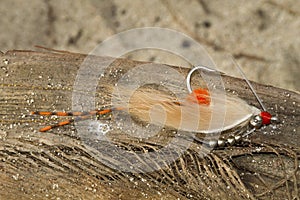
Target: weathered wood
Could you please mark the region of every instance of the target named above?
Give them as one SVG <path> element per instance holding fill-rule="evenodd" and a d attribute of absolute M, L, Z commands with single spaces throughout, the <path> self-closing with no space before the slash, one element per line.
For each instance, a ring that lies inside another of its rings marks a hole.
<path fill-rule="evenodd" d="M 104 164 L 97 158 L 83 145 L 74 125 L 70 125 L 44 133 L 38 132 L 39 128 L 57 120 L 50 117 L 39 117 L 29 115 L 30 111 L 43 110 L 71 110 L 72 106 L 73 85 L 79 68 L 86 56 L 81 54 L 25 51 L 9 51 L 1 55 L 0 92 L 0 199 L 126 199 L 268 199 L 300 199 L 299 149 L 300 95 L 294 92 L 255 83 L 253 85 L 271 112 L 276 113 L 282 122 L 274 129 L 270 126 L 255 132 L 250 138 L 251 142 L 247 142 L 227 148 L 214 150 L 205 157 L 198 153 L 198 143 L 194 142 L 186 152 L 178 158 L 176 162 L 159 170 L 146 173 L 132 173 L 119 171 Z M 106 73 L 97 89 L 96 101 L 101 105 L 108 103 L 110 88 L 126 71 L 135 67 L 139 62 L 122 59 L 116 59 Z M 159 147 L 167 142 L 172 133 L 165 129 L 155 141 L 135 140 L 121 136 L 120 130 L 114 129 L 109 136 L 118 146 L 131 152 L 140 151 L 157 151 Z M 249 103 L 257 105 L 256 101 L 243 80 L 224 75 L 223 79 L 229 93 L 233 91 Z M 97 57 L 91 57 L 90 64 L 109 61 L 111 58 Z M 177 67 L 172 67 L 185 75 L 188 70 Z M 107 151 L 107 160 L 112 152 Z M 135 161 L 128 159 L 128 165 Z"/>

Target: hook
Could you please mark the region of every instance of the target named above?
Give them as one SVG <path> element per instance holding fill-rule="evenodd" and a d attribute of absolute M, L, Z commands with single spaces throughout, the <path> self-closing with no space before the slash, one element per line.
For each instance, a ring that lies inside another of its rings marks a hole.
<path fill-rule="evenodd" d="M 199 69 L 200 70 L 202 70 L 210 72 L 219 72 L 215 70 L 204 66 L 198 65 L 200 66 L 197 66 L 191 69 L 187 76 L 186 82 L 187 84 L 187 88 L 190 94 L 191 92 L 192 94 L 191 81 L 191 77 L 194 72 Z"/>

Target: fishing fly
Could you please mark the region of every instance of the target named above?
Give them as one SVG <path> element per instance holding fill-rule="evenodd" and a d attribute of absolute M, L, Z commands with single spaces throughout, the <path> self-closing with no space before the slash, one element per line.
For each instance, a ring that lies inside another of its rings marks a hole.
<path fill-rule="evenodd" d="M 207 88 L 202 88 L 192 89 L 191 82 L 193 73 L 198 70 L 213 73 L 218 71 L 204 66 L 198 66 L 191 69 L 187 75 L 186 80 L 186 85 L 188 93 L 185 99 L 178 99 L 164 92 L 160 92 L 156 89 L 150 88 L 143 88 L 135 91 L 131 97 L 128 107 L 116 107 L 104 108 L 86 112 L 56 112 L 40 111 L 30 112 L 34 115 L 49 116 L 53 115 L 58 116 L 71 116 L 74 118 L 41 128 L 39 132 L 45 132 L 57 127 L 65 126 L 71 123 L 88 119 L 93 116 L 103 116 L 114 111 L 126 111 L 140 120 L 154 124 L 174 128 L 180 130 L 206 134 L 213 134 L 219 132 L 225 132 L 238 127 L 244 127 L 225 138 L 221 138 L 209 141 L 208 145 L 214 147 L 218 146 L 222 147 L 228 145 L 232 145 L 238 142 L 243 138 L 249 135 L 261 127 L 278 121 L 277 117 L 273 116 L 268 112 L 252 86 L 239 66 L 237 65 L 238 69 L 261 106 L 261 110 L 248 104 L 240 98 L 227 95 L 225 99 L 212 97 Z M 211 121 L 213 110 L 217 110 L 225 107 L 225 113 L 223 123 Z M 214 128 L 210 128 L 211 123 L 215 123 Z"/>

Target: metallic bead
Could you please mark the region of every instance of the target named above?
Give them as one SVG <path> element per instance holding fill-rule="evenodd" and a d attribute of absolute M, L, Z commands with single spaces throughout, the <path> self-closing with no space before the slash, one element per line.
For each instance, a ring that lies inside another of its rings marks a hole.
<path fill-rule="evenodd" d="M 262 117 L 258 115 L 255 115 L 255 116 L 251 118 L 250 123 L 250 125 L 254 127 L 255 128 L 260 128 L 262 125 Z"/>
<path fill-rule="evenodd" d="M 217 145 L 220 147 L 224 147 L 225 145 L 225 141 L 221 139 L 220 138 L 217 142 Z"/>
<path fill-rule="evenodd" d="M 209 147 L 213 147 L 212 148 L 217 146 L 217 141 L 215 140 L 210 140 L 208 143 Z"/>
<path fill-rule="evenodd" d="M 234 136 L 234 138 L 236 142 L 240 142 L 242 138 L 242 136 L 241 135 L 238 135 Z"/>
<path fill-rule="evenodd" d="M 232 145 L 236 142 L 234 137 L 230 136 L 227 140 L 228 144 L 231 145 Z"/>
<path fill-rule="evenodd" d="M 279 123 L 279 119 L 275 116 L 272 116 L 271 119 L 271 123 Z"/>

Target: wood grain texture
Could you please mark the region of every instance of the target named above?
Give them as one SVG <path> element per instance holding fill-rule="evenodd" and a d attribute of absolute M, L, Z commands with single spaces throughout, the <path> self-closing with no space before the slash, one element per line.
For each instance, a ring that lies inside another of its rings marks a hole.
<path fill-rule="evenodd" d="M 158 170 L 145 173 L 133 173 L 120 171 L 106 165 L 85 146 L 74 125 L 70 125 L 44 133 L 38 132 L 39 128 L 59 120 L 53 117 L 42 117 L 29 115 L 30 111 L 43 110 L 53 111 L 72 110 L 72 95 L 76 89 L 73 85 L 80 66 L 87 55 L 71 53 L 20 51 L 10 51 L 1 54 L 0 91 L 0 199 L 179 199 L 300 199 L 299 148 L 300 94 L 269 86 L 253 83 L 254 87 L 262 98 L 270 112 L 275 113 L 281 119 L 281 123 L 274 128 L 270 126 L 257 131 L 246 141 L 238 145 L 222 149 L 215 149 L 204 157 L 199 154 L 199 145 L 195 140 L 191 145 L 175 162 Z M 116 128 L 108 135 L 112 142 L 119 148 L 133 153 L 137 159 L 142 158 L 135 152 L 156 152 L 173 137 L 172 130 L 165 129 L 160 132 L 158 137 L 148 141 L 126 137 Z M 105 73 L 98 85 L 95 97 L 98 106 L 107 104 L 110 99 L 111 88 L 125 72 L 137 66 L 140 62 L 123 59 L 116 59 Z M 233 93 L 251 104 L 257 105 L 256 101 L 243 80 L 223 75 L 223 80 L 229 93 Z M 111 58 L 93 56 L 89 61 L 90 65 L 110 62 Z M 108 149 L 102 156 L 106 161 L 117 162 L 114 158 L 109 156 L 114 153 Z M 187 69 L 171 66 L 185 76 Z M 136 161 L 129 159 L 123 159 L 129 166 Z M 86 79 L 91 75 L 87 72 Z M 109 117 L 102 120 L 110 121 Z M 119 163 L 112 163 L 113 167 Z"/>

